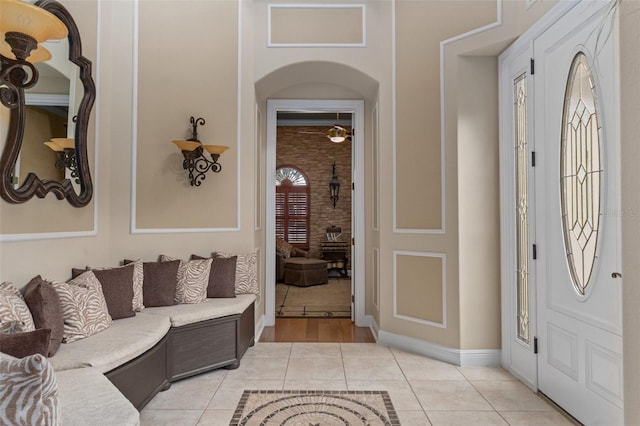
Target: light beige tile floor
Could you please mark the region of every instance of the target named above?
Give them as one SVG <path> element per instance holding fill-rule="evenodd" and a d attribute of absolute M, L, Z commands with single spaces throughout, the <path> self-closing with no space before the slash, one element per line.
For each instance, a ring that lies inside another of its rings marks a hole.
<path fill-rule="evenodd" d="M 532 392 L 503 369 L 486 367 L 460 367 L 375 344 L 347 343 L 258 343 L 247 351 L 237 370 L 218 370 L 174 383 L 170 389 L 157 395 L 141 413 L 141 426 L 165 426 L 228 425 L 244 389 L 257 389 L 378 390 L 387 390 L 403 426 L 440 425 L 572 425 L 565 418 L 543 399 Z"/>

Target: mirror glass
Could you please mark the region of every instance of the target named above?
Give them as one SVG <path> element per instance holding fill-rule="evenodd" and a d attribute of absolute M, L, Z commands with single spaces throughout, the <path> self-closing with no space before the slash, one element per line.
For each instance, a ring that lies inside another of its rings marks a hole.
<path fill-rule="evenodd" d="M 74 207 L 81 207 L 89 203 L 92 195 L 92 186 L 87 155 L 87 130 L 90 112 L 95 96 L 95 88 L 91 75 L 91 62 L 81 56 L 80 37 L 75 23 L 66 9 L 54 0 L 43 0 L 36 4 L 57 16 L 68 27 L 69 33 L 67 39 L 47 41 L 41 44 L 52 54 L 50 60 L 34 63 L 38 78 L 36 84 L 26 89 L 13 87 L 0 79 L 0 89 L 6 92 L 13 90 L 18 100 L 17 107 L 11 108 L 2 104 L 0 108 L 10 108 L 9 130 L 0 165 L 2 172 L 1 196 L 11 203 L 22 203 L 35 195 L 42 198 L 51 192 L 59 199 L 67 199 Z M 3 58 L 3 67 L 11 64 Z"/>

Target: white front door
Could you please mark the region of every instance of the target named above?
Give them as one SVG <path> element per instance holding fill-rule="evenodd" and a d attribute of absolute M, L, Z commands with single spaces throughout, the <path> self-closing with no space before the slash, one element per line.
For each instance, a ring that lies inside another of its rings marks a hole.
<path fill-rule="evenodd" d="M 620 264 L 618 111 L 617 63 L 615 2 L 585 1 L 572 9 L 534 41 L 535 77 L 536 211 L 538 349 L 538 388 L 581 422 L 587 424 L 617 425 L 623 423 L 622 317 Z"/>

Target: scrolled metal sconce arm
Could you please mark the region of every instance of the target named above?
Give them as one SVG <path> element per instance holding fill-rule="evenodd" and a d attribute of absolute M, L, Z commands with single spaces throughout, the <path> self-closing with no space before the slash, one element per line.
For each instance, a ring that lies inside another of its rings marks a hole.
<path fill-rule="evenodd" d="M 210 171 L 218 174 L 222 169 L 222 167 L 218 160 L 221 154 L 229 148 L 225 146 L 215 145 L 204 145 L 198 140 L 197 129 L 198 125 L 204 125 L 206 121 L 202 118 L 195 118 L 191 115 L 190 120 L 192 128 L 192 137 L 186 140 L 174 140 L 173 142 L 181 151 L 184 157 L 183 164 L 183 169 L 188 171 L 190 185 L 198 187 L 206 177 L 206 173 Z M 206 150 L 210 154 L 211 160 L 204 154 Z"/>

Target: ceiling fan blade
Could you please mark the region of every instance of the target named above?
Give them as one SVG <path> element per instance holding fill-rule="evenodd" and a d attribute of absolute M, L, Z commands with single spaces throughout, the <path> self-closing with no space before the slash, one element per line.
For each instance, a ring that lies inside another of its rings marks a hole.
<path fill-rule="evenodd" d="M 296 133 L 303 134 L 313 134 L 320 135 L 324 135 L 327 133 L 321 132 L 313 132 L 303 131 L 299 131 Z"/>

